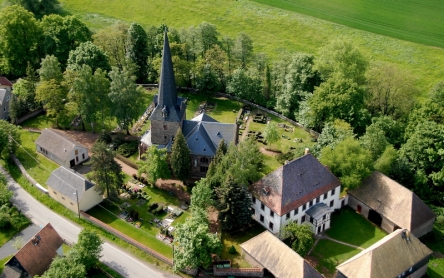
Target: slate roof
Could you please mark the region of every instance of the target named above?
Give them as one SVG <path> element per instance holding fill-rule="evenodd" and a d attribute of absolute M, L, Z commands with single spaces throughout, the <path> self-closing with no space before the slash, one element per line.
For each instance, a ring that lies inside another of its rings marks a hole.
<path fill-rule="evenodd" d="M 84 148 L 87 148 L 73 140 L 52 129 L 45 128 L 37 139 L 35 143 L 54 155 L 65 162 L 69 155 L 76 146 Z"/>
<path fill-rule="evenodd" d="M 182 118 L 186 108 L 185 100 L 177 96 L 175 80 L 170 48 L 167 33 L 165 30 L 164 37 L 164 42 L 162 56 L 161 69 L 159 81 L 159 91 L 157 101 L 157 105 L 154 110 L 150 117 L 150 120 L 162 120 L 179 122 Z M 163 112 L 164 106 L 167 111 L 168 116 L 163 118 Z"/>
<path fill-rule="evenodd" d="M 0 76 L 0 85 L 8 86 L 12 87 L 13 85 L 6 77 Z"/>
<path fill-rule="evenodd" d="M 49 222 L 45 227 L 44 227 L 31 239 L 5 264 L 9 264 L 13 262 L 14 257 L 31 277 L 38 275 L 42 275 L 49 267 L 53 259 L 57 255 L 57 251 L 63 243 L 63 240 Z M 39 241 L 35 239 L 40 238 Z"/>
<path fill-rule="evenodd" d="M 336 269 L 349 278 L 375 278 L 396 277 L 423 259 L 428 257 L 433 252 L 423 244 L 412 234 L 407 231 L 409 240 L 403 236 L 404 229 L 398 229 L 385 237 L 368 248 L 336 267 Z"/>
<path fill-rule="evenodd" d="M 341 184 L 337 178 L 311 154 L 307 154 L 286 164 L 266 176 L 251 186 L 251 191 L 254 196 L 273 211 L 281 216 L 291 211 L 325 193 L 337 187 Z M 270 192 L 266 195 L 262 192 L 265 188 Z"/>
<path fill-rule="evenodd" d="M 235 143 L 237 132 L 237 126 L 234 124 L 220 123 L 215 120 L 206 114 L 203 113 L 191 120 L 184 120 L 182 130 L 189 149 L 190 149 L 191 154 L 206 156 L 215 156 L 217 148 L 222 139 L 228 144 L 232 142 Z"/>
<path fill-rule="evenodd" d="M 359 200 L 383 216 L 402 228 L 406 228 L 413 231 L 424 223 L 436 217 L 435 213 L 414 193 L 400 184 L 381 173 L 375 170 L 368 178 L 364 180 L 361 186 L 352 190 L 348 190 L 348 194 Z"/>
<path fill-rule="evenodd" d="M 78 173 L 66 168 L 62 166 L 52 172 L 46 183 L 50 187 L 54 189 L 73 201 L 77 201 L 77 197 L 75 195 L 77 189 L 78 199 L 80 200 L 85 192 L 94 186 L 94 184 L 85 179 L 82 175 Z"/>
<path fill-rule="evenodd" d="M 319 273 L 306 261 L 289 247 L 268 231 L 265 231 L 240 245 L 244 252 L 245 252 L 251 256 L 265 268 L 269 270 L 276 278 L 302 277 L 313 278 L 319 278 L 324 277 Z"/>

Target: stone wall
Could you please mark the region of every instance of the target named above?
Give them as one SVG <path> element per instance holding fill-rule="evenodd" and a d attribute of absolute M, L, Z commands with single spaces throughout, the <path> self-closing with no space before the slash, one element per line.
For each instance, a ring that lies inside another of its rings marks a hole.
<path fill-rule="evenodd" d="M 25 121 L 40 114 L 44 112 L 44 110 L 45 109 L 41 108 L 37 110 L 36 110 L 25 115 L 19 119 L 17 119 L 16 123 L 17 125 L 20 124 Z"/>
<path fill-rule="evenodd" d="M 225 268 L 219 269 L 215 267 L 217 266 L 213 266 L 213 275 L 216 276 L 222 276 L 227 277 L 225 276 L 246 277 L 263 277 L 264 275 L 264 269 L 262 268 Z"/>
<path fill-rule="evenodd" d="M 167 144 L 172 137 L 176 135 L 176 133 L 180 126 L 180 122 L 171 122 L 165 121 L 151 120 L 151 139 L 152 143 L 157 144 L 163 145 Z"/>
<path fill-rule="evenodd" d="M 30 183 L 35 186 L 41 191 L 44 193 L 48 194 L 48 190 L 40 185 L 33 177 L 29 175 L 24 167 L 14 154 L 11 153 L 10 156 L 21 172 Z"/>

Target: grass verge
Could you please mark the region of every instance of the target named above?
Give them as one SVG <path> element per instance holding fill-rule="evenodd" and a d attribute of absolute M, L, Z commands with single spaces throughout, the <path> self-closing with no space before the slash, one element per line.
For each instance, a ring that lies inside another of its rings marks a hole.
<path fill-rule="evenodd" d="M 444 277 L 444 258 L 433 258 L 429 261 L 428 265 L 427 274 L 429 278 L 439 278 Z"/>

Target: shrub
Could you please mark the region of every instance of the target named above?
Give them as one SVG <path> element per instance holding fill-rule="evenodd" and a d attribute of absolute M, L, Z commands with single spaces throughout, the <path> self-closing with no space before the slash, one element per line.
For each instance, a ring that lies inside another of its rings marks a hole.
<path fill-rule="evenodd" d="M 153 214 L 158 215 L 156 214 L 160 214 L 163 210 L 164 207 L 161 205 L 159 205 L 153 212 Z"/>
<path fill-rule="evenodd" d="M 152 212 L 153 211 L 157 208 L 158 208 L 159 204 L 158 206 L 158 203 L 154 203 L 150 205 L 149 210 L 150 211 Z"/>
<path fill-rule="evenodd" d="M 99 138 L 99 141 L 106 143 L 106 144 L 110 144 L 112 141 L 111 135 L 108 133 L 102 133 Z"/>
<path fill-rule="evenodd" d="M 134 153 L 138 150 L 138 142 L 136 141 L 128 141 L 130 142 L 126 142 L 120 145 L 117 150 L 117 153 L 125 157 L 128 157 Z"/>
<path fill-rule="evenodd" d="M 237 254 L 237 252 L 236 248 L 232 245 L 229 249 L 228 251 L 229 253 L 235 255 L 233 254 Z"/>

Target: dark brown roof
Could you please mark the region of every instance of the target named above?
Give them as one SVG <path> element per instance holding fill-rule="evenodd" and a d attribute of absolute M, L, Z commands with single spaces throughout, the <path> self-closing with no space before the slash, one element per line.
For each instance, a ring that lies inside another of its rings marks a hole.
<path fill-rule="evenodd" d="M 13 86 L 13 85 L 6 77 L 0 76 L 0 85 L 9 86 Z"/>
<path fill-rule="evenodd" d="M 424 223 L 436 217 L 435 213 L 413 192 L 378 171 L 374 171 L 368 178 L 364 180 L 361 186 L 352 190 L 348 190 L 348 194 L 352 196 L 365 204 L 400 227 L 413 231 Z"/>
<path fill-rule="evenodd" d="M 15 258 L 21 265 L 31 277 L 38 275 L 42 275 L 49 267 L 53 259 L 57 255 L 57 251 L 63 243 L 63 240 L 55 230 L 49 222 L 44 228 L 43 228 L 19 250 L 14 256 Z"/>
<path fill-rule="evenodd" d="M 282 166 L 252 185 L 251 190 L 253 195 L 268 207 L 276 213 L 281 216 L 291 211 L 340 185 L 340 181 L 311 154 L 307 154 Z M 263 189 L 268 187 L 270 189 L 269 193 L 265 195 Z"/>
<path fill-rule="evenodd" d="M 268 270 L 277 278 L 287 278 L 291 277 L 310 278 L 322 278 L 323 276 L 318 272 L 303 258 L 284 243 L 268 231 L 264 231 L 264 232 L 239 245 L 243 250 L 245 252 L 255 259 L 258 263 Z"/>
<path fill-rule="evenodd" d="M 37 139 L 35 143 L 53 154 L 63 161 L 67 159 L 69 155 L 76 146 L 81 147 L 86 149 L 87 148 L 75 141 L 68 137 L 67 137 L 53 129 L 45 128 Z"/>
<path fill-rule="evenodd" d="M 349 278 L 375 278 L 396 277 L 430 255 L 433 252 L 423 244 L 413 235 L 404 229 L 399 229 L 385 237 L 368 248 L 336 267 L 344 275 Z M 406 233 L 404 237 L 403 233 Z"/>

